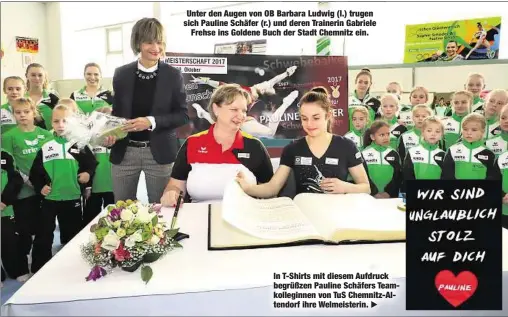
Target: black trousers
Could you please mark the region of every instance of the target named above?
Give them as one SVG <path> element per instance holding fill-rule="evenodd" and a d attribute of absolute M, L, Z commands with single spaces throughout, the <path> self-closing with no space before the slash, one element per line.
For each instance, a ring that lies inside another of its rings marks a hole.
<path fill-rule="evenodd" d="M 105 192 L 103 193 L 92 193 L 88 200 L 86 201 L 86 205 L 84 209 L 83 216 L 83 226 L 87 225 L 101 212 L 103 208 L 110 204 L 114 204 L 114 196 L 113 192 Z"/>
<path fill-rule="evenodd" d="M 2 282 L 8 276 L 14 279 L 18 277 L 29 273 L 27 256 L 22 247 L 21 249 L 19 236 L 16 232 L 16 226 L 14 218 L 6 216 L 1 218 L 1 248 L 2 272 Z"/>
<path fill-rule="evenodd" d="M 82 228 L 82 216 L 81 199 L 64 201 L 54 201 L 44 199 L 42 202 L 41 214 L 40 221 L 34 242 L 32 254 L 32 264 L 31 269 L 32 273 L 36 273 L 41 267 L 51 259 L 52 255 L 52 249 L 54 237 L 54 233 L 56 226 L 56 217 L 58 219 L 62 244 L 69 242 Z"/>
<path fill-rule="evenodd" d="M 42 195 L 35 195 L 27 198 L 17 200 L 13 205 L 15 218 L 16 230 L 19 236 L 19 242 L 20 248 L 24 251 L 26 255 L 30 254 L 30 250 L 32 249 L 32 242 L 33 244 L 32 236 L 36 234 L 37 228 L 40 219 Z"/>

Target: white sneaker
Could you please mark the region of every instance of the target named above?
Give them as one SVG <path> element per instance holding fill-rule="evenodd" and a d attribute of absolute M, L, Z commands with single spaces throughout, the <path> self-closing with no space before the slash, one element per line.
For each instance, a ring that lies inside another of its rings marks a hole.
<path fill-rule="evenodd" d="M 30 274 L 26 274 L 21 276 L 20 276 L 16 278 L 17 281 L 21 283 L 23 283 L 27 281 L 31 276 Z"/>

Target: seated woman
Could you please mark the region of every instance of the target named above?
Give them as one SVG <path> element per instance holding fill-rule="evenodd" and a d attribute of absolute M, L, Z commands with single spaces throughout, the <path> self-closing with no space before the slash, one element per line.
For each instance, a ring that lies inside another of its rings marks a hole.
<path fill-rule="evenodd" d="M 208 110 L 216 123 L 207 130 L 188 137 L 179 150 L 173 168 L 170 180 L 161 198 L 162 206 L 175 207 L 180 192 L 189 194 L 192 202 L 221 200 L 226 184 L 235 177 L 240 170 L 245 176 L 245 183 L 250 182 L 254 184 L 267 182 L 273 177 L 273 168 L 267 150 L 259 140 L 241 131 L 240 128 L 246 119 L 247 105 L 251 102 L 249 93 L 237 84 L 224 84 L 214 91 L 209 104 Z"/>
<path fill-rule="evenodd" d="M 296 140 L 284 148 L 281 156 L 280 165 L 275 174 L 270 181 L 264 184 L 252 184 L 242 172 L 238 174 L 237 181 L 248 195 L 261 198 L 267 198 L 276 196 L 285 184 L 292 169 L 293 170 L 296 183 L 296 194 L 307 192 L 316 193 L 342 194 L 347 193 L 370 193 L 371 189 L 367 173 L 363 161 L 362 155 L 352 141 L 342 136 L 334 135 L 329 132 L 331 116 L 331 101 L 321 87 L 306 93 L 300 100 L 300 114 L 303 128 L 307 135 L 302 138 Z M 348 173 L 352 176 L 354 183 L 347 182 Z"/>

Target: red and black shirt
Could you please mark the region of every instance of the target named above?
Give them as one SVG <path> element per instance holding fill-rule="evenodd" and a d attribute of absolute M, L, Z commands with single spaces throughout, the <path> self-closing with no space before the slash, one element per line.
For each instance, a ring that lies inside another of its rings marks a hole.
<path fill-rule="evenodd" d="M 234 142 L 230 149 L 223 152 L 222 147 L 215 139 L 213 132 L 215 125 L 212 125 L 209 129 L 188 137 L 178 152 L 173 168 L 171 177 L 178 180 L 187 181 L 187 191 L 194 201 L 221 199 L 225 185 L 241 170 L 253 175 L 257 183 L 268 183 L 273 175 L 273 168 L 267 151 L 261 141 L 242 131 L 238 131 Z"/>

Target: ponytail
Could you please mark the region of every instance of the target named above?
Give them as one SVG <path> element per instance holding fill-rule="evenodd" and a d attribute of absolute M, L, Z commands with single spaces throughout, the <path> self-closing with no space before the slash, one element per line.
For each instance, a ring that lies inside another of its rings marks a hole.
<path fill-rule="evenodd" d="M 371 132 L 371 128 L 367 128 L 364 133 L 363 138 L 363 144 L 364 148 L 365 148 L 370 145 L 371 145 L 372 141 L 371 136 L 370 138 Z"/>

